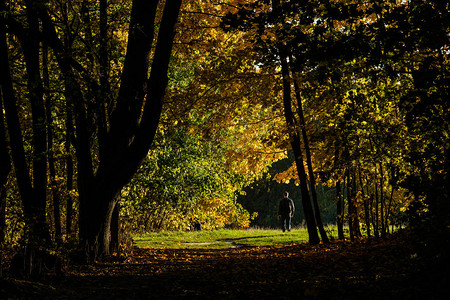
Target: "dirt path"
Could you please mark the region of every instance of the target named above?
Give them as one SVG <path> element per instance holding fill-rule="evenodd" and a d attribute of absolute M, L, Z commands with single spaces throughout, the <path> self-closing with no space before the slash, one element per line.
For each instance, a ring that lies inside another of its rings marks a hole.
<path fill-rule="evenodd" d="M 436 273 L 447 269 L 443 266 L 431 266 L 400 239 L 392 239 L 385 241 L 367 240 L 352 244 L 341 242 L 328 245 L 311 246 L 302 244 L 280 247 L 240 248 L 221 250 L 160 250 L 135 248 L 132 254 L 122 263 L 113 262 L 87 266 L 70 267 L 65 276 L 50 276 L 39 282 L 19 281 L 11 279 L 4 281 L 3 295 L 34 299 L 160 299 L 189 298 L 212 299 L 400 299 L 445 299 L 440 293 L 449 291 L 445 285 L 448 278 Z"/>

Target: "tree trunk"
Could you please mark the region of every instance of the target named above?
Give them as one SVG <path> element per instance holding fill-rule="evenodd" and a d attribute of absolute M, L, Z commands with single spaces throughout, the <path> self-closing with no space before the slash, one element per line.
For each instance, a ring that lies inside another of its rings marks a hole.
<path fill-rule="evenodd" d="M 73 163 L 71 151 L 71 143 L 73 136 L 72 112 L 70 106 L 71 105 L 66 105 L 66 132 L 65 139 L 66 161 L 66 222 L 66 234 L 68 238 L 71 238 L 72 232 L 72 226 L 73 204 L 72 192 L 73 188 Z"/>
<path fill-rule="evenodd" d="M 43 80 L 47 95 L 45 103 L 46 114 L 47 130 L 47 144 L 48 152 L 47 150 L 48 164 L 50 177 L 51 189 L 53 204 L 53 211 L 55 235 L 55 240 L 57 245 L 60 246 L 62 242 L 61 220 L 60 207 L 60 197 L 56 180 L 56 176 L 55 161 L 53 152 L 53 148 L 52 105 L 52 98 L 50 94 L 50 87 L 48 65 L 48 50 L 45 45 L 42 50 Z"/>
<path fill-rule="evenodd" d="M 149 3 L 143 0 L 133 2 L 132 17 L 130 25 L 129 41 L 116 108 L 110 119 L 110 130 L 105 140 L 106 144 L 104 158 L 100 163 L 93 185 L 83 200 L 80 193 L 80 201 L 86 204 L 83 210 L 80 209 L 80 238 L 82 243 L 86 245 L 91 257 L 109 253 L 111 246 L 111 220 L 118 196 L 122 188 L 131 178 L 146 156 L 155 135 L 162 109 L 162 102 L 168 80 L 167 75 L 174 35 L 174 27 L 177 21 L 181 0 L 170 0 L 166 2 L 160 27 L 150 77 L 147 83 L 147 91 L 145 85 L 147 76 L 148 56 L 151 50 L 151 44 L 154 27 L 153 23 L 156 12 L 156 2 Z M 147 96 L 140 124 L 139 122 L 145 92 Z"/>
<path fill-rule="evenodd" d="M 379 208 L 378 183 L 377 168 L 376 164 L 374 165 L 375 169 L 374 180 L 375 198 L 375 215 L 374 234 L 377 239 L 379 236 Z"/>
<path fill-rule="evenodd" d="M 300 124 L 307 161 L 308 172 L 310 181 L 312 198 L 314 210 L 314 214 L 318 229 L 323 242 L 328 244 L 330 242 L 325 230 L 321 217 L 321 213 L 318 202 L 316 187 L 315 175 L 313 170 L 311 154 L 308 136 L 306 130 L 306 123 L 304 117 L 303 109 L 302 104 L 301 97 L 298 85 L 294 77 L 294 85 L 295 93 L 297 101 L 297 112 L 300 122 Z"/>
<path fill-rule="evenodd" d="M 29 238 L 48 241 L 49 235 L 46 220 L 47 163 L 46 154 L 47 148 L 45 118 L 45 110 L 43 98 L 43 90 L 42 81 L 40 75 L 40 63 L 39 52 L 40 48 L 39 41 L 39 24 L 36 5 L 33 0 L 26 1 L 27 9 L 28 30 L 27 35 L 22 44 L 27 73 L 28 86 L 32 115 L 33 143 L 33 165 L 32 169 L 33 177 L 33 181 L 32 196 L 29 198 L 23 197 L 25 221 L 30 229 L 30 234 Z"/>
<path fill-rule="evenodd" d="M 11 170 L 11 164 L 10 157 L 8 152 L 6 132 L 4 124 L 3 105 L 3 94 L 2 89 L 3 83 L 0 78 L 0 165 L 2 166 L 0 169 L 0 251 L 1 251 L 5 241 L 6 219 L 6 192 L 8 177 Z M 3 33 L 3 27 L 0 23 L 0 39 L 2 39 Z M 1 276 L 1 264 L 0 266 L 0 278 Z M 0 44 L 0 48 L 2 47 Z"/>
<path fill-rule="evenodd" d="M 347 169 L 346 172 L 346 183 L 347 193 L 348 213 L 349 233 L 351 242 L 352 240 L 353 242 L 355 237 L 354 224 L 354 216 L 353 214 L 354 210 L 353 195 L 353 191 L 352 182 L 349 169 Z"/>
<path fill-rule="evenodd" d="M 77 180 L 80 204 L 79 209 L 79 228 L 80 246 L 84 247 L 89 260 L 93 261 L 100 255 L 109 253 L 111 238 L 110 230 L 113 211 L 122 187 L 127 184 L 146 156 L 153 140 L 159 121 L 162 109 L 162 103 L 168 80 L 167 75 L 173 42 L 175 26 L 182 0 L 166 0 L 159 28 L 159 33 L 156 46 L 152 47 L 158 1 L 133 0 L 127 48 L 119 93 L 112 106 L 114 110 L 107 114 L 111 116 L 106 124 L 103 111 L 107 95 L 106 82 L 108 58 L 101 57 L 101 82 L 100 87 L 82 67 L 70 58 L 70 53 L 63 46 L 57 35 L 51 19 L 43 7 L 40 12 L 45 36 L 52 47 L 64 77 L 66 101 L 73 107 L 76 133 L 74 146 L 76 151 L 78 174 Z M 100 159 L 96 173 L 94 172 L 90 138 L 94 131 L 87 117 L 94 112 L 85 106 L 83 94 L 75 76 L 73 69 L 74 67 L 93 90 L 100 109 L 96 109 L 95 113 L 100 121 L 97 131 L 99 138 Z M 102 38 L 105 39 L 106 1 L 102 0 L 101 5 Z M 154 52 L 150 77 L 148 77 L 149 58 L 153 48 Z M 106 50 L 102 45 L 102 54 Z M 106 125 L 110 126 L 106 133 Z"/>
<path fill-rule="evenodd" d="M 6 192 L 8 176 L 11 170 L 11 159 L 8 150 L 6 129 L 5 126 L 3 100 L 4 90 L 8 81 L 5 74 L 3 74 L 3 70 L 8 70 L 7 66 L 3 65 L 8 63 L 6 37 L 6 29 L 5 24 L 0 20 L 0 70 L 2 70 L 0 73 L 0 167 L 1 165 L 0 172 L 0 253 L 3 249 L 3 246 L 5 242 L 6 218 Z M 0 13 L 3 12 L 4 6 L 4 2 L 1 2 Z M 0 265 L 0 278 L 2 274 L 1 265 Z"/>
<path fill-rule="evenodd" d="M 294 153 L 300 183 L 302 198 L 302 202 L 309 238 L 309 242 L 312 244 L 318 244 L 320 241 L 317 230 L 307 184 L 307 178 L 303 162 L 303 154 L 302 154 L 300 138 L 296 125 L 295 119 L 292 111 L 291 88 L 291 83 L 286 55 L 280 52 L 280 57 L 282 70 L 283 90 L 284 113 L 290 136 L 292 149 Z"/>
<path fill-rule="evenodd" d="M 366 233 L 369 238 L 371 236 L 370 223 L 369 205 L 368 201 L 369 197 L 368 197 L 367 193 L 364 192 L 364 188 L 361 170 L 361 168 L 362 167 L 358 166 L 359 179 L 360 183 L 363 200 L 364 212 L 366 229 Z"/>
<path fill-rule="evenodd" d="M 385 204 L 384 193 L 384 175 L 382 163 L 381 162 L 379 163 L 380 169 L 380 215 L 381 231 L 381 235 L 383 238 L 386 234 L 386 233 L 385 220 L 384 222 L 385 216 L 384 208 Z"/>
<path fill-rule="evenodd" d="M 340 180 L 338 180 L 335 185 L 336 191 L 337 219 L 338 239 L 342 240 L 345 238 L 344 236 L 343 223 L 344 225 L 343 214 L 342 200 L 341 187 Z"/>
<path fill-rule="evenodd" d="M 39 43 L 39 23 L 37 17 L 35 3 L 31 1 L 26 1 L 26 16 L 28 23 L 27 29 L 19 32 L 17 36 L 22 46 L 25 61 L 27 76 L 27 83 L 32 115 L 32 152 L 33 162 L 32 169 L 28 168 L 17 107 L 8 61 L 8 49 L 3 25 L 2 25 L 0 52 L 1 82 L 4 101 L 4 107 L 10 140 L 11 151 L 18 185 L 23 207 L 25 223 L 25 229 L 23 255 L 24 255 L 23 264 L 19 267 L 29 275 L 38 275 L 42 270 L 41 268 L 45 262 L 46 254 L 45 249 L 48 245 L 50 237 L 46 220 L 46 200 L 47 178 L 45 110 L 43 99 L 43 90 L 40 76 Z M 5 11 L 5 1 L 0 1 L 1 11 Z M 33 175 L 32 180 L 29 173 Z"/>
<path fill-rule="evenodd" d="M 391 213 L 392 204 L 393 200 L 393 196 L 395 189 L 393 185 L 391 185 L 391 192 L 390 196 L 389 201 L 386 212 L 385 225 L 385 227 L 388 231 L 389 229 L 389 220 Z"/>
<path fill-rule="evenodd" d="M 100 0 L 99 6 L 100 10 L 100 43 L 99 47 L 100 83 L 100 95 L 96 99 L 98 123 L 97 128 L 98 135 L 99 153 L 100 160 L 105 159 L 105 140 L 107 133 L 107 122 L 106 118 L 107 114 L 106 109 L 106 103 L 110 103 L 110 87 L 108 77 L 109 79 L 109 64 L 108 41 L 107 24 L 108 20 L 107 15 L 107 0 Z"/>
<path fill-rule="evenodd" d="M 357 187 L 357 179 L 356 172 L 353 172 L 352 181 L 353 190 L 354 198 L 354 205 L 353 209 L 354 219 L 354 230 L 356 237 L 362 237 L 361 231 L 360 228 L 359 214 L 358 210 Z"/>
<path fill-rule="evenodd" d="M 120 205 L 118 200 L 116 204 L 117 205 L 115 205 L 111 220 L 110 231 L 111 232 L 110 253 L 118 252 L 119 251 L 120 239 L 121 238 L 120 233 Z"/>
<path fill-rule="evenodd" d="M 9 133 L 12 156 L 19 190 L 23 204 L 26 227 L 26 233 L 25 240 L 35 242 L 43 246 L 50 240 L 45 216 L 47 179 L 46 169 L 47 165 L 46 154 L 45 111 L 43 101 L 42 85 L 40 77 L 39 62 L 38 24 L 34 7 L 27 1 L 27 15 L 29 26 L 28 32 L 21 32 L 19 39 L 24 51 L 28 80 L 28 87 L 32 111 L 33 147 L 33 165 L 32 169 L 34 188 L 30 176 L 30 170 L 27 164 L 21 129 L 10 72 L 6 44 L 6 36 L 2 33 L 1 52 L 2 88 L 4 100 L 4 106 Z M 2 11 L 5 3 L 2 1 Z"/>
<path fill-rule="evenodd" d="M 335 185 L 336 191 L 336 205 L 337 223 L 338 235 L 338 239 L 342 240 L 345 238 L 344 235 L 344 230 L 343 203 L 343 196 L 341 190 L 341 182 L 338 178 Z M 335 148 L 334 168 L 335 172 L 337 172 L 339 168 L 338 164 L 339 162 L 339 143 L 337 138 L 334 144 Z"/>

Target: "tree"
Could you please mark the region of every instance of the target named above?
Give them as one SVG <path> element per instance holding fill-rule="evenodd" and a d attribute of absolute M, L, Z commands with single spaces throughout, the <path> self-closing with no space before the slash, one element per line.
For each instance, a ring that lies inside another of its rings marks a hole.
<path fill-rule="evenodd" d="M 5 107 L 13 159 L 17 177 L 27 217 L 28 227 L 47 233 L 45 218 L 46 186 L 47 175 L 45 111 L 39 59 L 39 38 L 50 47 L 56 60 L 64 82 L 67 115 L 74 114 L 75 128 L 74 143 L 77 161 L 77 180 L 80 203 L 79 238 L 91 260 L 102 254 L 110 254 L 111 220 L 120 190 L 131 178 L 145 157 L 152 142 L 158 125 L 162 107 L 162 102 L 167 84 L 167 73 L 181 0 L 167 0 L 160 15 L 158 8 L 164 6 L 157 1 L 145 1 L 135 0 L 132 4 L 128 35 L 128 43 L 119 89 L 115 98 L 108 91 L 108 56 L 105 46 L 107 18 L 107 1 L 101 1 L 100 9 L 101 39 L 91 41 L 100 45 L 99 59 L 100 73 L 98 81 L 87 72 L 83 61 L 72 54 L 77 32 L 73 32 L 69 22 L 64 24 L 62 37 L 56 27 L 56 22 L 50 16 L 49 12 L 66 16 L 65 4 L 59 7 L 50 2 L 25 1 L 28 25 L 22 26 L 21 21 L 8 14 L 7 22 L 10 32 L 19 37 L 27 68 L 33 124 L 34 150 L 34 162 L 32 167 L 34 187 L 29 179 L 18 116 L 14 102 L 6 95 Z M 91 137 L 98 132 L 97 152 L 92 146 Z M 81 6 L 70 6 L 72 15 L 88 3 L 83 2 Z M 90 98 L 95 100 L 96 106 L 86 104 Z M 155 46 L 152 39 L 157 29 L 158 33 Z M 69 137 L 71 125 L 69 119 L 66 129 Z M 150 76 L 147 75 L 151 64 Z"/>
<path fill-rule="evenodd" d="M 147 232 L 153 230 L 188 230 L 196 223 L 201 225 L 202 229 L 211 229 L 227 227 L 243 228 L 248 227 L 251 215 L 235 202 L 235 191 L 240 188 L 241 183 L 236 178 L 235 174 L 227 168 L 225 152 L 226 146 L 216 141 L 208 141 L 198 135 L 192 135 L 186 124 L 172 129 L 165 129 L 164 135 L 159 133 L 146 159 L 131 182 L 123 189 L 121 204 L 124 223 L 132 232 Z"/>
<path fill-rule="evenodd" d="M 100 158 L 98 168 L 94 174 L 89 146 L 88 135 L 84 131 L 88 131 L 85 120 L 86 110 L 80 103 L 75 102 L 74 107 L 76 116 L 77 132 L 78 186 L 80 194 L 80 242 L 86 246 L 92 259 L 98 254 L 109 254 L 111 237 L 110 231 L 112 214 L 117 203 L 117 196 L 121 189 L 130 179 L 144 159 L 153 140 L 159 121 L 162 105 L 162 101 L 167 83 L 167 75 L 168 67 L 174 35 L 174 27 L 177 21 L 181 1 L 175 0 L 166 2 L 161 20 L 157 42 L 155 47 L 150 76 L 148 79 L 147 74 L 155 27 L 158 1 L 133 1 L 129 30 L 128 46 L 121 78 L 121 84 L 114 108 L 110 113 L 109 129 L 103 138 L 99 135 L 99 150 Z M 99 122 L 99 132 L 106 131 L 103 125 Z M 100 99 L 102 104 L 108 99 Z"/>
<path fill-rule="evenodd" d="M 3 95 L 8 93 L 6 85 L 8 84 L 8 79 L 6 72 L 1 72 L 0 75 L 0 165 L 2 166 L 0 172 L 0 247 L 3 248 L 6 222 L 5 224 L 6 206 L 6 186 L 9 174 L 11 170 L 11 162 L 8 149 L 7 136 L 5 125 L 3 109 Z M 7 70 L 8 63 L 6 39 L 6 27 L 3 21 L 0 20 L 0 70 Z M 0 7 L 0 11 L 3 9 L 4 3 L 1 1 Z"/>

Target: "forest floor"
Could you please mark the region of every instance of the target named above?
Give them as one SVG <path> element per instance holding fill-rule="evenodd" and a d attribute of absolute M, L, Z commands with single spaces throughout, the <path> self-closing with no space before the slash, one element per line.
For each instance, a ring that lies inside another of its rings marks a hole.
<path fill-rule="evenodd" d="M 181 298 L 208 299 L 408 299 L 447 299 L 450 291 L 448 273 L 449 269 L 448 260 L 431 255 L 423 256 L 406 234 L 398 233 L 383 239 L 364 239 L 353 243 L 340 241 L 325 245 L 310 246 L 306 243 L 283 246 L 261 247 L 245 247 L 225 249 L 158 249 L 136 248 L 123 260 L 99 263 L 92 265 L 72 265 L 66 268 L 64 275 L 54 275 L 50 274 L 39 280 L 19 279 L 8 277 L 0 278 L 0 299 L 177 299 Z"/>

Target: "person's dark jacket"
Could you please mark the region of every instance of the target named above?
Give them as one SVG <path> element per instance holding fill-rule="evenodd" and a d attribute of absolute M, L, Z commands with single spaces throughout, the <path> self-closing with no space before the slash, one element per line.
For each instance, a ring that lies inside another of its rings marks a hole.
<path fill-rule="evenodd" d="M 295 211 L 295 207 L 292 199 L 288 198 L 284 198 L 280 200 L 279 207 L 278 215 L 285 216 L 289 216 L 290 214 L 292 217 Z"/>

